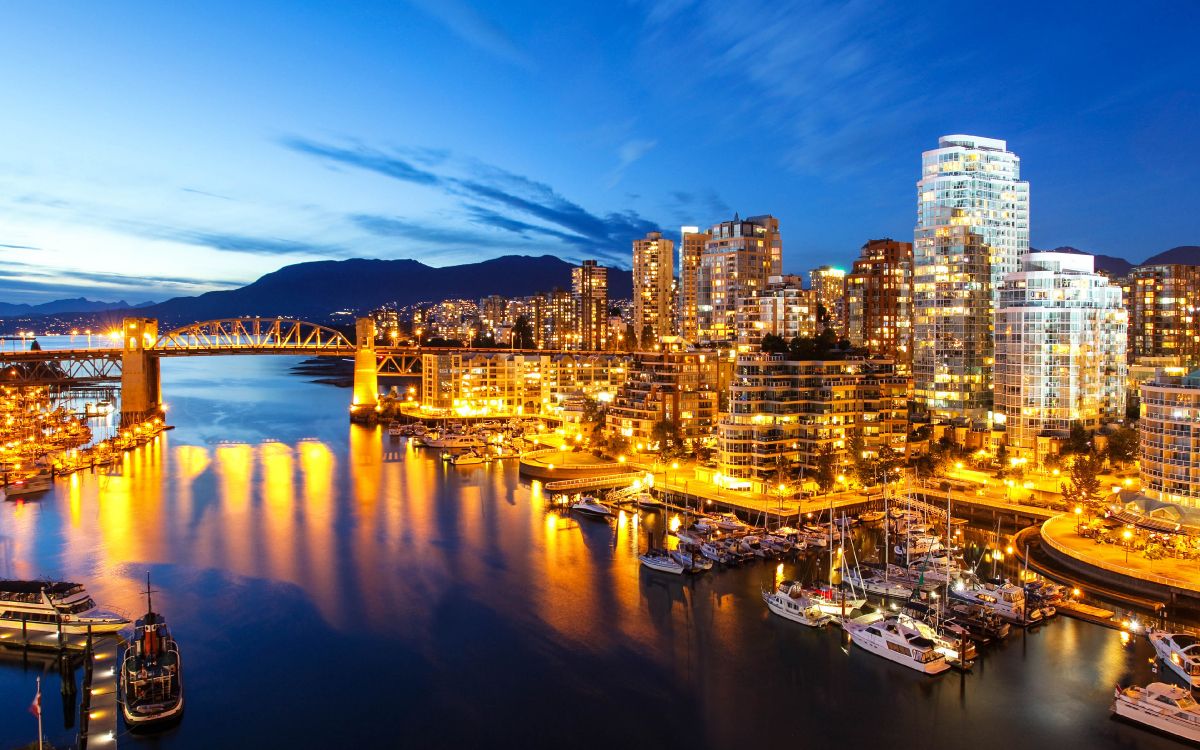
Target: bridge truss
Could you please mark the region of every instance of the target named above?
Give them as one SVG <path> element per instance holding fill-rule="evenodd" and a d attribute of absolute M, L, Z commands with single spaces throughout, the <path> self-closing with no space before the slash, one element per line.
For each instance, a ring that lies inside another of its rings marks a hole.
<path fill-rule="evenodd" d="M 159 355 L 184 355 L 256 353 L 297 354 L 352 355 L 356 349 L 355 344 L 339 331 L 325 326 L 289 319 L 240 318 L 204 321 L 170 331 L 160 336 L 152 350 Z"/>
<path fill-rule="evenodd" d="M 66 351 L 27 351 L 15 353 L 0 353 L 0 384 L 20 386 L 95 384 L 119 381 L 121 377 L 121 350 L 92 350 L 86 351 L 70 350 Z"/>

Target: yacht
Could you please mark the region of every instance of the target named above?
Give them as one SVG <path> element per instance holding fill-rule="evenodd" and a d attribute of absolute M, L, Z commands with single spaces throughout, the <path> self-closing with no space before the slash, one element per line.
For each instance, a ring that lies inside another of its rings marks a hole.
<path fill-rule="evenodd" d="M 1176 685 L 1154 682 L 1144 687 L 1132 686 L 1124 689 L 1116 688 L 1112 711 L 1114 715 L 1152 728 L 1164 733 L 1193 742 L 1200 742 L 1200 707 L 1187 689 Z"/>
<path fill-rule="evenodd" d="M 1037 609 L 1026 608 L 1025 593 L 1022 587 L 1007 582 L 999 584 L 973 582 L 969 584 L 961 580 L 949 590 L 953 597 L 970 603 L 977 604 L 1011 622 L 1023 625 L 1041 620 L 1043 614 Z"/>
<path fill-rule="evenodd" d="M 698 572 L 710 570 L 713 566 L 713 561 L 706 558 L 696 548 L 692 547 L 691 549 L 683 548 L 679 548 L 669 551 L 670 557 L 680 564 L 686 572 Z"/>
<path fill-rule="evenodd" d="M 921 535 L 912 537 L 905 542 L 896 545 L 894 551 L 897 556 L 922 556 L 942 551 L 943 547 L 939 538 L 931 535 Z"/>
<path fill-rule="evenodd" d="M 677 575 L 681 575 L 684 571 L 684 567 L 674 559 L 664 550 L 654 550 L 652 549 L 643 554 L 639 555 L 639 560 L 642 565 L 650 569 Z"/>
<path fill-rule="evenodd" d="M 843 622 L 843 627 L 854 643 L 865 650 L 926 674 L 939 674 L 951 669 L 945 654 L 939 650 L 936 643 L 922 634 L 909 619 L 898 616 L 882 617 L 878 613 L 854 619 L 848 619 Z"/>
<path fill-rule="evenodd" d="M 663 507 L 663 502 L 647 492 L 642 492 L 635 495 L 633 499 L 637 507 Z"/>
<path fill-rule="evenodd" d="M 890 579 L 880 572 L 869 569 L 864 571 L 859 568 L 854 568 L 847 571 L 845 578 L 848 583 L 855 588 L 877 596 L 902 599 L 907 599 L 913 595 L 913 588 L 905 585 L 901 582 Z"/>
<path fill-rule="evenodd" d="M 5 488 L 7 499 L 23 498 L 42 493 L 51 489 L 53 482 L 49 474 L 43 474 L 39 473 L 18 478 L 8 483 Z"/>
<path fill-rule="evenodd" d="M 451 463 L 456 466 L 471 466 L 484 464 L 486 460 L 484 457 L 473 452 L 468 452 L 455 456 L 450 459 Z"/>
<path fill-rule="evenodd" d="M 884 511 L 878 510 L 873 511 L 866 511 L 858 515 L 859 522 L 865 524 L 876 523 L 884 520 L 885 516 Z"/>
<path fill-rule="evenodd" d="M 782 581 L 775 592 L 763 590 L 762 595 L 764 601 L 771 612 L 787 619 L 812 627 L 822 627 L 832 621 L 832 617 L 822 611 L 818 605 L 807 596 L 800 584 L 793 581 Z"/>
<path fill-rule="evenodd" d="M 136 622 L 134 636 L 123 656 L 120 677 L 122 711 L 127 724 L 134 728 L 169 722 L 181 717 L 184 706 L 181 668 L 182 664 L 178 645 L 170 631 L 164 618 L 153 610 L 149 581 L 147 577 L 147 613 Z"/>
<path fill-rule="evenodd" d="M 483 448 L 485 444 L 483 440 L 477 437 L 473 436 L 457 434 L 447 434 L 439 437 L 432 437 L 427 435 L 423 440 L 423 445 L 434 448 L 467 449 Z"/>
<path fill-rule="evenodd" d="M 709 560 L 717 563 L 726 564 L 732 564 L 738 561 L 728 550 L 724 549 L 723 546 L 715 542 L 711 542 L 705 541 L 700 544 L 700 550 L 702 555 Z"/>
<path fill-rule="evenodd" d="M 1159 658 L 1192 688 L 1200 687 L 1200 644 L 1200 639 L 1192 635 L 1155 630 L 1148 632 L 1148 638 Z"/>
<path fill-rule="evenodd" d="M 81 584 L 65 582 L 14 580 L 0 580 L 0 625 L 21 628 L 23 624 L 29 631 L 56 633 L 60 630 L 65 634 L 86 634 L 90 628 L 92 633 L 112 633 L 120 631 L 130 623 L 127 619 L 117 614 L 100 610 Z"/>
<path fill-rule="evenodd" d="M 387 432 L 388 436 L 392 438 L 398 438 L 404 435 L 405 431 L 400 424 L 394 422 L 389 425 Z"/>
<path fill-rule="evenodd" d="M 612 516 L 612 512 L 610 508 L 602 504 L 593 497 L 589 496 L 583 496 L 580 500 L 571 505 L 571 510 L 586 515 L 598 518 L 607 518 Z"/>
<path fill-rule="evenodd" d="M 718 529 L 725 531 L 736 531 L 749 529 L 748 525 L 742 521 L 732 512 L 718 514 L 712 521 Z"/>

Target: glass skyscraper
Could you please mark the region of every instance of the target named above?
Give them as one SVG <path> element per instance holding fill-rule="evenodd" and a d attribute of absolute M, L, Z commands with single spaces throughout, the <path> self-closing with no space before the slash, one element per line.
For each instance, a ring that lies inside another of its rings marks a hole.
<path fill-rule="evenodd" d="M 918 219 L 915 232 L 913 278 L 914 315 L 913 326 L 914 399 L 938 422 L 963 418 L 976 423 L 986 421 L 992 406 L 994 349 L 993 338 L 997 291 L 1005 275 L 1019 271 L 1029 248 L 1029 184 L 1020 179 L 1020 161 L 1003 140 L 966 135 L 941 136 L 937 148 L 923 153 L 921 177 L 917 184 Z"/>

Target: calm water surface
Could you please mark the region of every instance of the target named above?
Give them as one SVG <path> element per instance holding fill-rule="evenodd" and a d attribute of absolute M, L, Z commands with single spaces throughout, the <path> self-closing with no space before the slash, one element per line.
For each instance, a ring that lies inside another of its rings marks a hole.
<path fill-rule="evenodd" d="M 799 747 L 911 746 L 1158 748 L 1175 743 L 1108 718 L 1113 684 L 1150 680 L 1149 647 L 1141 638 L 1126 646 L 1114 631 L 1064 618 L 986 651 L 971 674 L 928 678 L 848 646 L 839 630 L 813 631 L 768 615 L 758 593 L 781 571 L 765 563 L 684 580 L 638 569 L 635 553 L 667 520 L 626 515 L 610 523 L 566 518 L 548 510 L 540 488 L 519 480 L 515 466 L 447 468 L 431 453 L 347 423 L 348 392 L 287 375 L 290 359 L 249 357 L 166 361 L 162 378 L 173 431 L 131 454 L 109 474 L 76 474 L 39 502 L 0 504 L 0 576 L 66 578 L 84 582 L 100 602 L 138 614 L 146 570 L 160 591 L 155 602 L 172 624 L 183 649 L 188 713 L 179 727 L 155 738 L 122 735 L 122 747 L 638 747 L 734 748 L 765 741 Z M 0 749 L 34 739 L 34 721 L 27 711 L 36 675 L 42 674 L 48 738 L 65 745 L 76 733 L 63 724 L 75 701 L 60 698 L 59 670 L 48 660 L 0 653 Z M 782 575 L 802 573 L 789 562 Z"/>

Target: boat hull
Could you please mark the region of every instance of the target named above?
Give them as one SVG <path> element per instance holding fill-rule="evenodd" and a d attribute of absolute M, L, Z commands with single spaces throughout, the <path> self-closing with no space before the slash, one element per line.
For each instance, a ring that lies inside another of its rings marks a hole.
<path fill-rule="evenodd" d="M 811 627 L 824 627 L 833 619 L 814 606 L 804 607 L 797 604 L 787 602 L 783 596 L 763 591 L 763 598 L 770 612 L 783 618 Z"/>
<path fill-rule="evenodd" d="M 1116 698 L 1112 707 L 1113 715 L 1123 719 L 1171 736 L 1187 740 L 1193 743 L 1200 744 L 1200 724 L 1196 724 L 1170 719 L 1162 715 L 1143 709 L 1134 702 L 1122 695 Z"/>
<path fill-rule="evenodd" d="M 857 630 L 850 630 L 851 641 L 861 648 L 871 653 L 925 674 L 932 675 L 943 673 L 951 668 L 949 663 L 943 658 L 928 662 L 919 662 L 905 655 L 894 652 L 885 645 L 865 636 Z"/>

